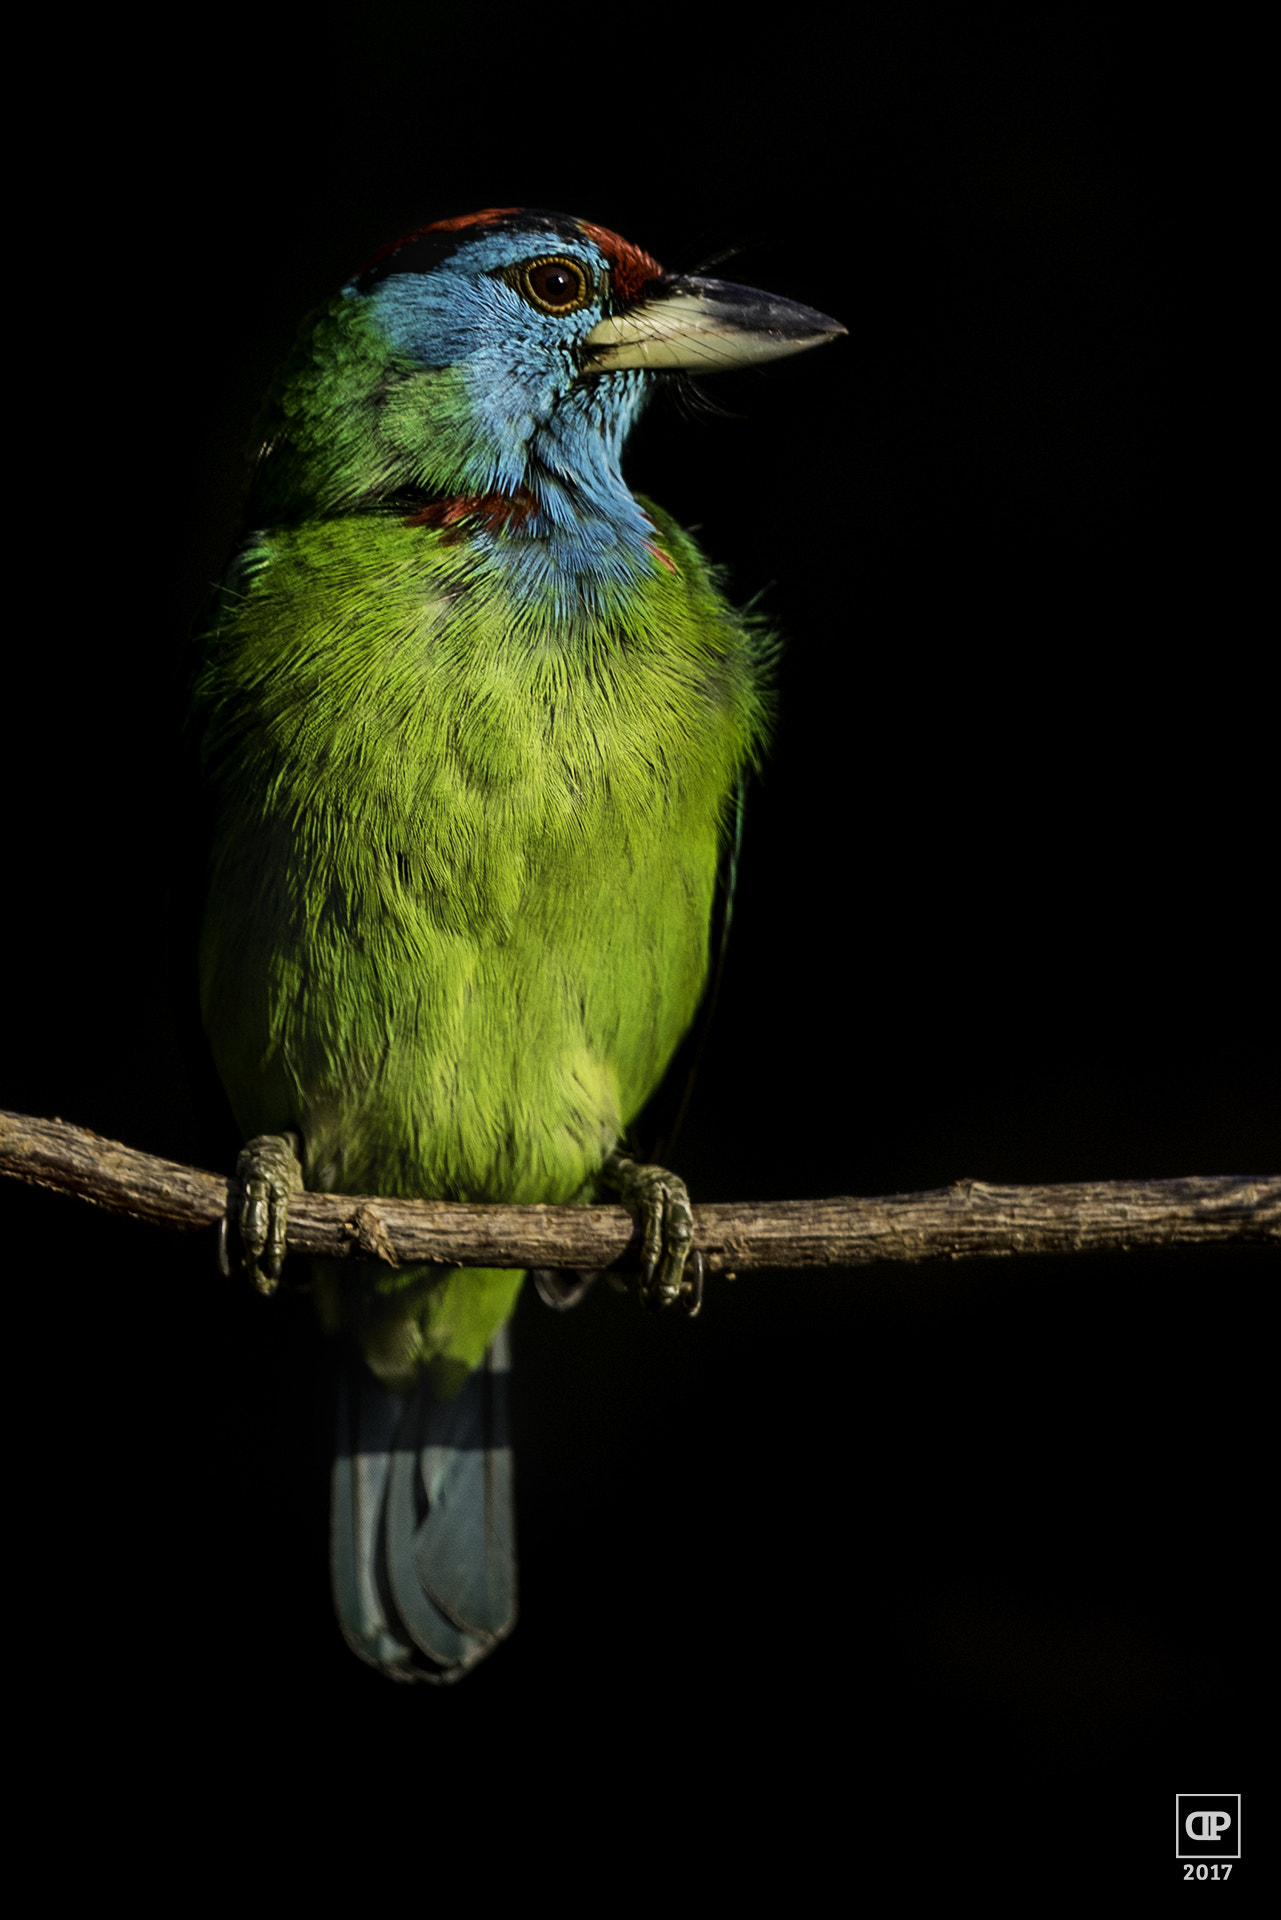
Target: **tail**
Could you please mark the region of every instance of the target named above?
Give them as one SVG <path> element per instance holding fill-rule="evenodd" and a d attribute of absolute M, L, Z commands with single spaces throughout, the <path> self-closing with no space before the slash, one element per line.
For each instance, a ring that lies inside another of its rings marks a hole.
<path fill-rule="evenodd" d="M 340 1385 L 337 1442 L 332 1487 L 332 1582 L 339 1623 L 352 1650 L 393 1679 L 441 1684 L 459 1679 L 511 1631 L 517 1618 L 511 1454 L 508 1419 L 509 1338 L 504 1325 L 456 1398 L 442 1403 L 424 1378 L 413 1392 L 398 1396 L 379 1384 L 354 1348 L 347 1357 Z"/>

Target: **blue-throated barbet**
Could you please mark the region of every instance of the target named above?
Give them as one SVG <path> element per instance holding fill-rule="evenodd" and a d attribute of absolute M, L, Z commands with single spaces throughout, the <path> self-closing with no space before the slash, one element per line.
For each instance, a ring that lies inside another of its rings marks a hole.
<path fill-rule="evenodd" d="M 647 394 L 670 369 L 704 374 L 807 349 L 844 331 L 824 315 L 747 288 L 672 273 L 612 232 L 559 214 L 501 208 L 428 225 L 382 252 L 306 323 L 267 400 L 244 538 L 222 582 L 194 693 L 214 830 L 199 963 L 204 1023 L 246 1147 L 238 1228 L 248 1269 L 268 1288 L 279 1274 L 292 1189 L 483 1201 L 569 1203 L 616 1191 L 642 1222 L 644 1295 L 659 1304 L 691 1297 L 696 1262 L 683 1183 L 620 1150 L 705 996 L 716 890 L 735 841 L 742 780 L 761 755 L 769 719 L 769 636 L 730 605 L 690 537 L 622 478 L 622 446 Z M 520 1272 L 343 1264 L 316 1270 L 322 1316 L 348 1346 L 333 1486 L 333 1579 L 338 1616 L 354 1651 L 395 1678 L 454 1679 L 484 1656 L 516 1618 L 505 1335 Z"/>

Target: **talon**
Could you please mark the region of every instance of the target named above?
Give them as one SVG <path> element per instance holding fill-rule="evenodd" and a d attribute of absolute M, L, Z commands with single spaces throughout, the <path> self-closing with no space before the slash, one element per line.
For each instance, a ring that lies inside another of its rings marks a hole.
<path fill-rule="evenodd" d="M 702 1258 L 693 1251 L 694 1224 L 686 1185 L 676 1176 L 660 1167 L 638 1163 L 615 1152 L 606 1163 L 603 1176 L 635 1218 L 641 1239 L 639 1293 L 643 1304 L 656 1311 L 681 1302 L 689 1314 L 697 1313 L 702 1300 Z"/>
<path fill-rule="evenodd" d="M 598 1276 L 595 1271 L 574 1270 L 570 1271 L 536 1269 L 530 1271 L 536 1292 L 545 1305 L 557 1311 L 567 1311 L 580 1303 Z"/>
<path fill-rule="evenodd" d="M 703 1299 L 704 1279 L 704 1266 L 701 1252 L 694 1250 L 689 1274 L 682 1289 L 681 1303 L 687 1316 L 691 1318 L 696 1317 L 700 1311 Z"/>
<path fill-rule="evenodd" d="M 268 1294 L 274 1292 L 282 1270 L 286 1247 L 289 1195 L 303 1189 L 303 1178 L 298 1156 L 300 1144 L 297 1134 L 263 1135 L 248 1142 L 238 1158 L 235 1183 L 240 1193 L 238 1224 L 244 1268 L 259 1291 Z M 226 1214 L 220 1229 L 220 1265 L 229 1272 Z"/>

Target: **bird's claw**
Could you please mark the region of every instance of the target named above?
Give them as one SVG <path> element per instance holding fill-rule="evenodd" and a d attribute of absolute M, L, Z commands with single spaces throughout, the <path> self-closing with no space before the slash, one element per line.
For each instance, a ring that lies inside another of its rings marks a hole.
<path fill-rule="evenodd" d="M 299 1158 L 300 1141 L 296 1134 L 262 1135 L 246 1143 L 239 1156 L 233 1186 L 234 1198 L 221 1222 L 219 1233 L 219 1264 L 225 1275 L 230 1273 L 228 1217 L 234 1204 L 244 1267 L 257 1289 L 267 1295 L 275 1290 L 282 1270 L 286 1247 L 289 1196 L 303 1189 L 303 1176 Z"/>
<path fill-rule="evenodd" d="M 701 1254 L 693 1248 L 694 1226 L 692 1207 L 684 1181 L 662 1167 L 634 1161 L 616 1153 L 611 1155 L 603 1171 L 606 1182 L 616 1190 L 623 1205 L 634 1215 L 640 1234 L 640 1297 L 643 1304 L 656 1311 L 679 1303 L 691 1317 L 701 1309 L 703 1288 L 703 1264 Z"/>
<path fill-rule="evenodd" d="M 530 1275 L 538 1295 L 545 1305 L 557 1311 L 565 1311 L 579 1305 L 599 1275 L 594 1271 L 570 1270 L 532 1269 Z"/>

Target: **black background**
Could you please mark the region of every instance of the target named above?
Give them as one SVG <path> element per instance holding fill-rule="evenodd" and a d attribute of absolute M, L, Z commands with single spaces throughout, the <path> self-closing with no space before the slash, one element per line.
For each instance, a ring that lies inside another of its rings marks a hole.
<path fill-rule="evenodd" d="M 682 19 L 450 15 L 408 3 L 189 21 L 176 44 L 103 26 L 67 60 L 51 42 L 29 75 L 44 129 L 26 164 L 10 267 L 10 459 L 22 476 L 9 560 L 21 590 L 6 692 L 9 995 L 3 1100 L 173 1157 L 227 1165 L 237 1146 L 184 1059 L 185 882 L 197 871 L 172 744 L 185 631 L 233 541 L 254 407 L 301 314 L 389 237 L 440 215 L 521 202 L 582 213 L 686 270 L 737 246 L 715 271 L 828 310 L 850 329 L 832 348 L 705 386 L 723 416 L 655 403 L 634 439 L 629 476 L 675 512 L 787 635 L 777 748 L 752 798 L 727 981 L 679 1164 L 697 1200 L 908 1191 L 968 1176 L 1010 1183 L 1275 1169 L 1272 737 L 1220 418 L 1225 373 L 1220 125 L 1204 47 L 1122 29 L 1096 9 L 858 9 L 835 27 Z M 1259 1297 L 1276 1264 L 1254 1250 L 717 1282 L 698 1323 L 654 1322 L 604 1287 L 563 1319 L 525 1299 L 515 1325 L 522 1622 L 510 1644 L 454 1691 L 398 1690 L 357 1664 L 332 1626 L 327 1595 L 324 1364 L 305 1299 L 265 1304 L 216 1278 L 211 1250 L 16 1188 L 4 1192 L 19 1384 L 34 1397 L 23 1444 L 25 1644 L 58 1742 L 110 1756 L 128 1726 L 196 1824 L 240 1806 L 228 1840 L 300 1790 L 346 1833 L 383 1826 L 421 1854 L 463 1823 L 534 1821 L 571 1861 L 584 1829 L 625 1863 L 679 1838 L 711 1875 L 770 1859 L 928 1862 L 1022 1844 L 1037 1874 L 1115 1845 L 1145 1878 L 1167 1851 L 1170 1796 L 1200 1783 L 1246 1790 L 1251 1674 L 1246 1625 L 1260 1517 L 1249 1430 Z"/>

